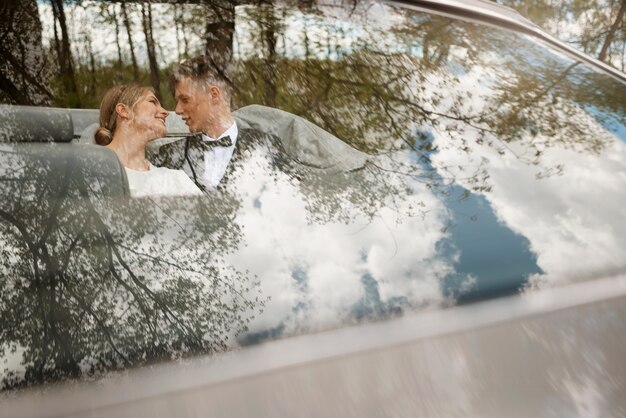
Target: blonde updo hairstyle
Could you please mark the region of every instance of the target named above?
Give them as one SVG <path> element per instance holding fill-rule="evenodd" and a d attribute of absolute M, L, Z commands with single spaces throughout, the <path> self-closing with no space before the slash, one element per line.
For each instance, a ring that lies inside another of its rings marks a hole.
<path fill-rule="evenodd" d="M 115 109 L 118 103 L 122 103 L 132 109 L 137 102 L 148 92 L 154 93 L 153 88 L 137 85 L 118 85 L 109 89 L 102 99 L 100 107 L 99 126 L 94 135 L 96 143 L 104 146 L 108 145 L 111 141 L 116 128 L 119 115 Z"/>

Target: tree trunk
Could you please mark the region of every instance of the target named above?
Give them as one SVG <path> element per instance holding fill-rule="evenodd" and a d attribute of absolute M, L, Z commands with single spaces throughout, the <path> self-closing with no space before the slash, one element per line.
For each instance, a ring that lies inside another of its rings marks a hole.
<path fill-rule="evenodd" d="M 56 54 L 57 57 L 60 57 L 62 53 L 61 52 L 61 43 L 59 39 L 57 25 L 58 20 L 56 7 L 52 6 L 53 16 L 53 23 L 54 43 L 54 47 Z"/>
<path fill-rule="evenodd" d="M 178 5 L 174 5 L 176 36 L 177 44 L 178 60 L 189 57 L 189 40 L 187 36 L 187 29 L 185 23 L 184 8 L 181 10 Z M 182 39 L 182 45 L 180 44 Z"/>
<path fill-rule="evenodd" d="M 262 35 L 265 53 L 265 63 L 263 73 L 265 88 L 264 96 L 266 106 L 275 107 L 277 94 L 276 83 L 276 69 L 277 65 L 276 58 L 276 50 L 278 34 L 277 31 L 277 23 L 275 13 L 275 9 L 273 4 L 268 4 L 266 7 L 265 19 L 265 23 L 262 27 Z"/>
<path fill-rule="evenodd" d="M 131 25 L 127 10 L 126 4 L 126 0 L 123 0 L 121 4 L 122 9 L 123 21 L 127 32 L 132 65 L 133 69 L 133 81 L 138 82 L 139 80 L 139 72 L 138 67 L 132 35 Z"/>
<path fill-rule="evenodd" d="M 115 10 L 116 5 L 113 3 L 113 11 L 109 12 L 108 5 L 106 5 L 106 9 L 109 16 L 114 22 L 115 32 L 115 39 L 117 50 L 118 61 L 117 65 L 118 69 L 118 75 L 117 77 L 119 82 L 123 82 L 123 59 L 121 47 L 120 42 L 120 28 L 118 19 L 117 14 Z"/>
<path fill-rule="evenodd" d="M 91 38 L 87 33 L 85 36 L 85 40 L 87 47 L 87 52 L 89 55 L 89 71 L 90 77 L 89 96 L 93 98 L 96 94 L 97 79 L 96 78 L 96 66 L 92 43 Z"/>
<path fill-rule="evenodd" d="M 214 66 L 220 71 L 230 80 L 228 69 L 232 59 L 233 48 L 232 47 L 235 28 L 235 2 L 232 0 L 219 0 L 207 6 L 208 17 L 205 29 L 205 54 L 211 57 Z"/>
<path fill-rule="evenodd" d="M 3 2 L 0 6 L 0 64 L 2 68 L 0 72 L 0 102 L 25 105 L 49 105 L 52 97 L 48 84 L 48 76 L 42 39 L 42 28 L 36 0 L 26 0 L 18 2 Z"/>
<path fill-rule="evenodd" d="M 51 0 L 54 17 L 58 20 L 61 32 L 61 43 L 59 51 L 60 55 L 58 57 L 59 61 L 60 73 L 65 92 L 66 102 L 70 107 L 80 107 L 80 99 L 76 83 L 69 38 L 63 4 L 63 0 Z"/>
<path fill-rule="evenodd" d="M 626 64 L 626 59 L 623 57 L 626 57 L 626 41 L 625 39 L 622 43 L 622 72 L 626 72 L 626 67 L 623 66 Z"/>
<path fill-rule="evenodd" d="M 599 61 L 605 61 L 607 52 L 610 45 L 618 28 L 622 25 L 624 25 L 624 17 L 626 10 L 626 0 L 622 0 L 621 5 L 616 18 L 607 35 L 598 57 Z"/>
<path fill-rule="evenodd" d="M 160 78 L 153 35 L 152 30 L 152 21 L 151 4 L 147 2 L 147 5 L 141 5 L 142 20 L 146 43 L 150 72 L 150 76 L 151 84 L 155 91 L 156 96 L 161 100 L 162 97 L 160 89 Z"/>
<path fill-rule="evenodd" d="M 182 53 L 181 52 L 181 32 L 180 25 L 182 20 L 180 15 L 179 17 L 179 10 L 178 5 L 174 4 L 174 20 L 176 40 L 177 54 L 177 58 L 180 62 Z"/>
<path fill-rule="evenodd" d="M 305 60 L 310 60 L 311 56 L 310 39 L 309 41 L 308 32 L 309 32 L 307 23 L 306 18 L 303 22 L 304 47 L 305 52 L 304 55 Z"/>

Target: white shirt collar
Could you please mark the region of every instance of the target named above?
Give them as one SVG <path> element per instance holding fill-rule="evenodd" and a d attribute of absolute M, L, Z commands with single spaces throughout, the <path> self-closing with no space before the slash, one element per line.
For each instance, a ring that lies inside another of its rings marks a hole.
<path fill-rule="evenodd" d="M 207 136 L 203 134 L 201 139 L 204 141 L 214 141 L 229 135 L 232 142 L 232 146 L 222 147 L 218 146 L 205 151 L 204 158 L 205 172 L 203 176 L 203 179 L 206 184 L 211 187 L 216 187 L 224 176 L 227 167 L 234 152 L 238 134 L 238 130 L 236 122 L 232 122 L 234 123 L 216 139 Z"/>
<path fill-rule="evenodd" d="M 226 136 L 230 136 L 233 143 L 234 144 L 235 144 L 237 139 L 238 133 L 238 129 L 237 125 L 235 121 L 233 121 L 232 125 L 217 138 L 213 138 L 208 136 L 203 133 L 202 136 L 202 140 L 207 141 L 214 141 L 221 138 Z"/>

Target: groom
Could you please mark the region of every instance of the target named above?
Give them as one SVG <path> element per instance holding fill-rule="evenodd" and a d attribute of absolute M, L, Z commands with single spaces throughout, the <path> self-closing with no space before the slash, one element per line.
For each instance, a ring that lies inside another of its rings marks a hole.
<path fill-rule="evenodd" d="M 168 167 L 184 169 L 203 191 L 216 188 L 225 175 L 239 138 L 239 129 L 230 109 L 230 101 L 232 89 L 229 81 L 220 69 L 218 71 L 207 56 L 200 56 L 193 59 L 183 61 L 174 70 L 172 79 L 175 90 L 176 107 L 175 112 L 183 118 L 193 136 L 164 146 L 159 150 L 160 163 Z"/>

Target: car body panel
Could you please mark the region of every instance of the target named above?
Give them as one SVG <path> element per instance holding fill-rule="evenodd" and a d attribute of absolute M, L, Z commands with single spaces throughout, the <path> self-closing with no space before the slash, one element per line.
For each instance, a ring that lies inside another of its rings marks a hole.
<path fill-rule="evenodd" d="M 185 417 L 213 415 L 226 416 L 442 416 L 595 416 L 620 417 L 626 409 L 626 357 L 625 350 L 626 276 L 618 275 L 584 283 L 435 312 L 410 315 L 394 320 L 275 341 L 210 358 L 199 358 L 137 369 L 78 387 L 72 384 L 48 388 L 45 392 L 27 391 L 4 403 L 3 410 L 11 417 L 109 417 L 122 416 Z"/>

